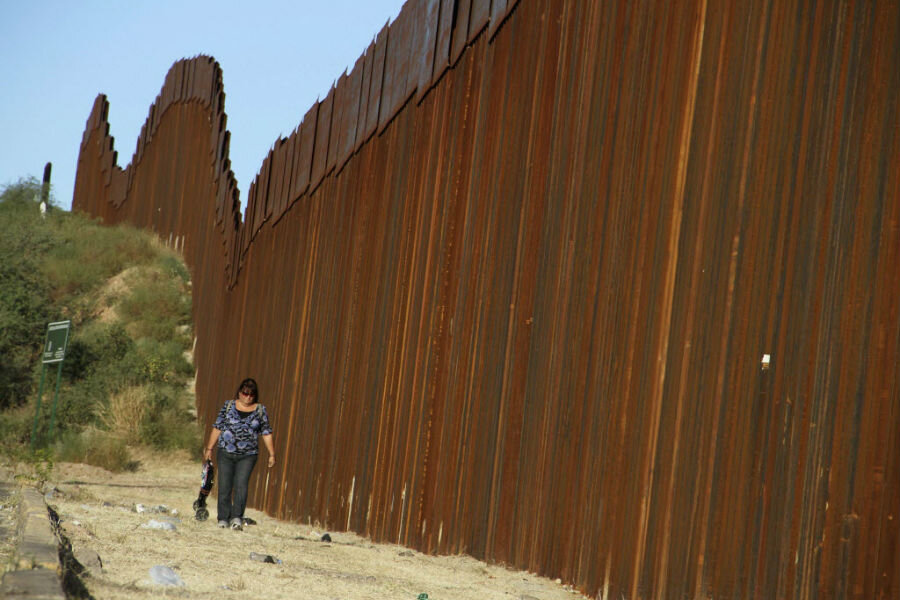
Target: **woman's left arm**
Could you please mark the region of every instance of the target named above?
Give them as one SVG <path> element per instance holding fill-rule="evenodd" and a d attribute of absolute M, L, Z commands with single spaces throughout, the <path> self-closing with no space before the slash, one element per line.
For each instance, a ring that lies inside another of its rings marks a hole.
<path fill-rule="evenodd" d="M 261 436 L 269 454 L 268 459 L 268 467 L 270 468 L 274 466 L 276 461 L 273 441 L 272 434 L 266 434 Z"/>

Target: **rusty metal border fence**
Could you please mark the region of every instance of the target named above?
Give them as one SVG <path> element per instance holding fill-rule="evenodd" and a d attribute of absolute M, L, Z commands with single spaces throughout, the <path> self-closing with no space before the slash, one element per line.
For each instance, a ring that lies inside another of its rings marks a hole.
<path fill-rule="evenodd" d="M 222 72 L 212 57 L 175 62 L 150 110 L 129 167 L 120 169 L 107 121 L 107 99 L 98 97 L 85 127 L 72 206 L 114 223 L 126 221 L 155 231 L 182 248 L 193 273 L 198 405 L 205 425 L 242 376 L 256 376 L 276 427 L 277 468 L 255 474 L 250 498 L 270 514 L 439 553 L 459 552 L 560 578 L 599 598 L 900 598 L 900 5 L 896 2 L 410 0 L 287 138 L 277 140 L 248 190 L 243 215 L 230 165 Z"/>

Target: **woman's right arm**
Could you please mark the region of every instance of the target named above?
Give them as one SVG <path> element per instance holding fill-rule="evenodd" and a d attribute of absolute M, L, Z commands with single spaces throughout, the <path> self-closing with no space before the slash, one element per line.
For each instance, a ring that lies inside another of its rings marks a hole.
<path fill-rule="evenodd" d="M 227 401 L 220 409 L 216 419 L 213 424 L 207 444 L 205 445 L 203 454 L 204 460 L 210 460 L 212 456 L 212 453 L 215 448 L 222 431 L 226 427 L 225 424 L 226 414 L 229 404 Z"/>
<path fill-rule="evenodd" d="M 213 427 L 203 453 L 204 460 L 210 460 L 212 456 L 212 452 L 215 447 L 221 432 L 218 428 Z"/>

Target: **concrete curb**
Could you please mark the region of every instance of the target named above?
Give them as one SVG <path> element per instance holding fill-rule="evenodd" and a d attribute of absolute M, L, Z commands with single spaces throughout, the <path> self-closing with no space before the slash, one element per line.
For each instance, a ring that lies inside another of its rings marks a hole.
<path fill-rule="evenodd" d="M 58 542 L 50 523 L 47 506 L 42 495 L 34 488 L 19 484 L 21 495 L 18 511 L 17 541 L 12 569 L 4 574 L 0 583 L 0 598 L 27 598 L 33 600 L 65 600 L 60 577 L 59 550 Z M 12 477 L 8 471 L 0 468 L 0 479 L 12 482 Z"/>

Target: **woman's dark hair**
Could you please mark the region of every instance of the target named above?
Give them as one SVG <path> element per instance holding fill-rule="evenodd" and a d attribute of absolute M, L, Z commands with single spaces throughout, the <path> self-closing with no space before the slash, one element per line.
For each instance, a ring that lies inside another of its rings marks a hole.
<path fill-rule="evenodd" d="M 253 378 L 245 378 L 240 384 L 237 389 L 235 396 L 236 399 L 242 390 L 249 390 L 254 398 L 256 402 L 259 402 L 259 393 L 258 386 L 256 382 Z"/>

